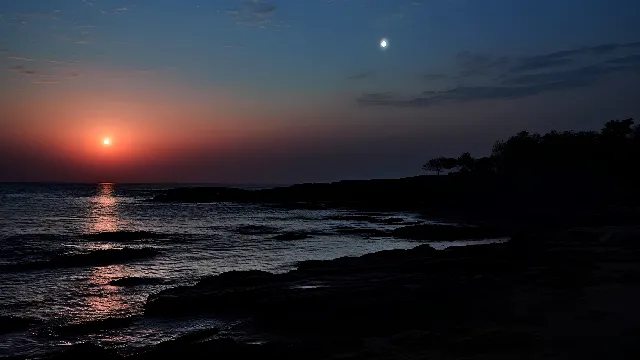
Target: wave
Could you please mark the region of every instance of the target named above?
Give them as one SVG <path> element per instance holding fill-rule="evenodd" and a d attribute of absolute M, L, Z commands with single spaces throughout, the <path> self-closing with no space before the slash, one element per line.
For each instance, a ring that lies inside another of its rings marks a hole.
<path fill-rule="evenodd" d="M 57 255 L 47 260 L 41 261 L 32 261 L 0 266 L 0 270 L 9 271 L 19 271 L 78 267 L 110 265 L 127 262 L 133 260 L 144 259 L 153 257 L 161 253 L 157 250 L 152 248 L 124 248 L 122 249 L 109 249 L 97 250 L 85 253 Z"/>
<path fill-rule="evenodd" d="M 109 285 L 113 286 L 126 287 L 130 287 L 144 285 L 160 285 L 169 283 L 170 282 L 162 278 L 150 277 L 126 277 L 124 278 L 117 279 L 109 282 Z"/>
<path fill-rule="evenodd" d="M 243 235 L 256 235 L 273 234 L 278 233 L 279 229 L 270 226 L 262 225 L 245 225 L 247 226 L 242 226 L 236 229 L 236 232 Z"/>
<path fill-rule="evenodd" d="M 364 228 L 346 227 L 343 227 L 336 229 L 336 233 L 347 235 L 359 235 L 371 237 L 381 237 L 390 236 L 389 232 L 383 230 L 371 228 Z"/>
<path fill-rule="evenodd" d="M 163 238 L 167 235 L 158 233 L 146 231 L 115 231 L 113 232 L 103 232 L 86 234 L 80 235 L 80 238 L 85 240 L 100 241 L 123 242 L 142 240 L 146 240 Z"/>
<path fill-rule="evenodd" d="M 32 261 L 38 261 L 45 260 L 61 251 L 61 246 L 67 239 L 66 237 L 52 234 L 19 234 L 5 237 L 0 240 L 0 264 L 9 264 L 17 262 Z"/>
<path fill-rule="evenodd" d="M 286 232 L 275 236 L 271 239 L 278 240 L 289 241 L 296 240 L 300 240 L 307 239 L 312 237 L 312 234 L 308 232 L 297 231 L 293 231 L 291 232 Z"/>
<path fill-rule="evenodd" d="M 131 317 L 111 318 L 107 318 L 89 321 L 87 322 L 71 324 L 60 326 L 54 329 L 54 333 L 65 336 L 71 336 L 95 333 L 97 333 L 105 330 L 118 329 L 130 326 L 138 319 L 142 316 L 129 316 Z"/>

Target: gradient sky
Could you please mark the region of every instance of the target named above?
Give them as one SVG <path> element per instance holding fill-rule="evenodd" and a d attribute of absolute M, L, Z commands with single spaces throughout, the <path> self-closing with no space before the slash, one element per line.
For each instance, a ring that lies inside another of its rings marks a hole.
<path fill-rule="evenodd" d="M 477 156 L 487 155 L 493 142 L 525 129 L 533 131 L 597 129 L 605 120 L 640 116 L 640 1 L 634 0 L 221 0 L 24 0 L 0 2 L 0 181 L 69 181 L 276 183 L 407 176 L 419 174 L 423 163 L 431 157 L 456 155 L 466 150 Z M 388 48 L 383 51 L 379 45 L 382 38 L 388 39 Z M 103 138 L 111 138 L 112 146 L 102 146 Z"/>

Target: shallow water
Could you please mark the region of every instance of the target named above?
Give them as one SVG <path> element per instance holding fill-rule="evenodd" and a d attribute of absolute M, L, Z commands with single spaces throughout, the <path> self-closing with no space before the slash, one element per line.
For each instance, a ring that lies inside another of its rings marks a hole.
<path fill-rule="evenodd" d="M 421 243 L 385 237 L 368 237 L 356 234 L 341 234 L 337 230 L 344 227 L 357 227 L 388 230 L 400 225 L 375 224 L 365 221 L 330 220 L 326 218 L 346 213 L 334 210 L 289 210 L 256 205 L 218 204 L 164 204 L 145 202 L 156 190 L 168 186 L 99 184 L 95 185 L 0 185 L 0 315 L 27 316 L 42 320 L 42 325 L 32 327 L 27 331 L 0 335 L 0 355 L 23 353 L 37 353 L 52 347 L 90 340 L 109 346 L 124 349 L 125 345 L 142 346 L 168 339 L 187 331 L 226 324 L 222 319 L 183 319 L 179 321 L 160 321 L 138 317 L 148 295 L 168 287 L 193 283 L 201 277 L 226 271 L 255 269 L 282 272 L 292 269 L 298 261 L 310 259 L 330 259 L 342 256 L 355 256 L 380 250 L 416 247 Z M 125 329 L 63 332 L 61 326 L 108 318 L 134 316 Z M 132 259 L 110 257 L 118 251 L 99 252 L 100 249 L 151 248 L 160 252 L 154 257 Z M 147 231 L 156 234 L 153 238 L 129 239 L 107 237 L 87 238 L 86 234 L 122 231 Z M 108 282 L 127 277 L 149 277 L 162 279 L 163 283 L 126 287 L 112 286 Z M 285 232 L 304 232 L 312 234 L 309 238 L 289 241 L 273 239 L 274 235 Z M 381 214 L 410 220 L 416 220 L 412 214 Z M 103 255 L 86 257 L 88 253 L 112 255 L 105 260 Z"/>

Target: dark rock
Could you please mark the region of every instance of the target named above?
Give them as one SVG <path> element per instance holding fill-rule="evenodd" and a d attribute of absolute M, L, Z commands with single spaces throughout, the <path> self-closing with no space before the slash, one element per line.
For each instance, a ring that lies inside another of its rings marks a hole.
<path fill-rule="evenodd" d="M 240 234 L 247 235 L 254 235 L 275 234 L 279 230 L 274 227 L 263 225 L 248 225 L 242 226 L 235 231 Z"/>
<path fill-rule="evenodd" d="M 156 294 L 150 295 L 145 305 L 145 315 L 176 316 L 201 313 L 213 313 L 217 311 L 232 311 L 243 306 L 247 302 L 242 298 L 242 294 L 257 288 L 262 288 L 269 285 L 277 276 L 268 272 L 254 270 L 250 271 L 236 271 L 226 272 L 219 275 L 203 278 L 195 286 L 183 286 L 164 290 Z M 205 292 L 207 296 L 200 296 L 200 292 Z"/>
<path fill-rule="evenodd" d="M 487 227 L 460 226 L 446 225 L 438 225 L 422 224 L 402 227 L 392 230 L 391 233 L 394 237 L 415 240 L 448 241 L 480 239 L 487 239 L 503 237 L 507 235 L 506 231 L 497 228 Z"/>
<path fill-rule="evenodd" d="M 144 285 L 160 285 L 168 283 L 166 280 L 161 278 L 147 277 L 127 277 L 109 281 L 109 285 L 115 286 L 126 287 L 130 287 Z"/>
<path fill-rule="evenodd" d="M 154 360 L 168 358 L 175 358 L 199 360 L 207 360 L 211 359 L 222 360 L 253 359 L 265 359 L 282 360 L 308 358 L 302 354 L 297 354 L 298 357 L 289 356 L 291 350 L 284 347 L 276 347 L 269 345 L 251 345 L 241 343 L 229 338 L 220 338 L 204 341 L 188 342 L 183 342 L 178 339 L 178 344 L 174 341 L 169 341 L 161 344 L 147 351 L 142 351 L 138 353 L 127 357 L 127 360 Z"/>
<path fill-rule="evenodd" d="M 375 223 L 382 224 L 396 224 L 403 223 L 404 219 L 396 217 L 382 218 L 376 216 L 366 215 L 337 215 L 328 217 L 329 220 L 336 220 L 355 221 L 359 221 Z"/>
<path fill-rule="evenodd" d="M 207 288 L 216 287 L 239 286 L 250 286 L 268 283 L 273 280 L 275 275 L 266 271 L 254 270 L 247 271 L 231 271 L 222 273 L 218 275 L 206 277 L 200 280 L 195 286 L 198 287 L 209 287 Z"/>
<path fill-rule="evenodd" d="M 40 321 L 36 319 L 26 317 L 8 316 L 0 316 L 0 335 L 15 332 L 23 331 L 35 325 L 40 324 Z"/>
<path fill-rule="evenodd" d="M 52 360 L 83 360 L 87 359 L 94 360 L 120 360 L 124 358 L 113 351 L 104 349 L 96 345 L 87 343 L 84 343 L 73 346 L 67 350 L 45 357 L 45 359 Z"/>
<path fill-rule="evenodd" d="M 330 216 L 326 219 L 332 220 L 347 221 L 358 221 L 375 222 L 378 218 L 373 216 L 363 215 L 338 215 L 334 216 Z"/>
<path fill-rule="evenodd" d="M 144 314 L 159 316 L 214 314 L 252 320 L 243 329 L 286 342 L 280 346 L 247 348 L 242 344 L 215 339 L 173 347 L 171 353 L 197 358 L 221 354 L 219 358 L 250 355 L 265 358 L 323 358 L 381 359 L 404 358 L 545 358 L 549 353 L 561 358 L 589 358 L 591 354 L 605 356 L 609 350 L 614 358 L 639 354 L 636 342 L 640 312 L 635 304 L 640 300 L 637 277 L 640 272 L 640 244 L 637 233 L 616 227 L 613 237 L 610 229 L 602 229 L 547 233 L 540 235 L 515 236 L 508 243 L 457 247 L 437 251 L 425 244 L 410 250 L 383 251 L 358 257 L 348 257 L 327 261 L 306 261 L 299 263 L 296 270 L 283 274 L 272 274 L 261 272 L 234 272 L 204 279 L 195 285 L 168 289 L 148 298 Z"/>
<path fill-rule="evenodd" d="M 382 230 L 377 229 L 365 228 L 340 228 L 336 230 L 339 233 L 344 234 L 361 235 L 373 237 L 379 237 L 390 236 L 390 233 Z"/>

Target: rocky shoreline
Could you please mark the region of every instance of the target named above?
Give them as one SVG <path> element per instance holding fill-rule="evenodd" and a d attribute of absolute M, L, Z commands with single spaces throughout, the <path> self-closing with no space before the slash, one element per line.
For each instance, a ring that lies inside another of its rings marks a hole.
<path fill-rule="evenodd" d="M 530 235 L 517 234 L 507 243 L 450 248 L 438 251 L 425 244 L 410 250 L 395 250 L 325 261 L 306 261 L 299 263 L 297 269 L 284 274 L 272 274 L 259 271 L 231 272 L 203 279 L 195 285 L 171 288 L 149 297 L 144 311 L 147 317 L 165 317 L 211 315 L 239 319 L 238 326 L 228 330 L 213 329 L 196 333 L 129 355 L 126 359 L 151 359 L 173 357 L 196 359 L 266 358 L 271 359 L 410 359 L 437 358 L 451 359 L 554 358 L 633 358 L 640 355 L 640 346 L 635 339 L 640 332 L 640 242 L 640 228 L 632 226 L 604 226 L 542 231 Z M 123 359 L 119 354 L 90 345 L 82 345 L 49 357 L 56 359 L 88 358 L 101 359 Z"/>

